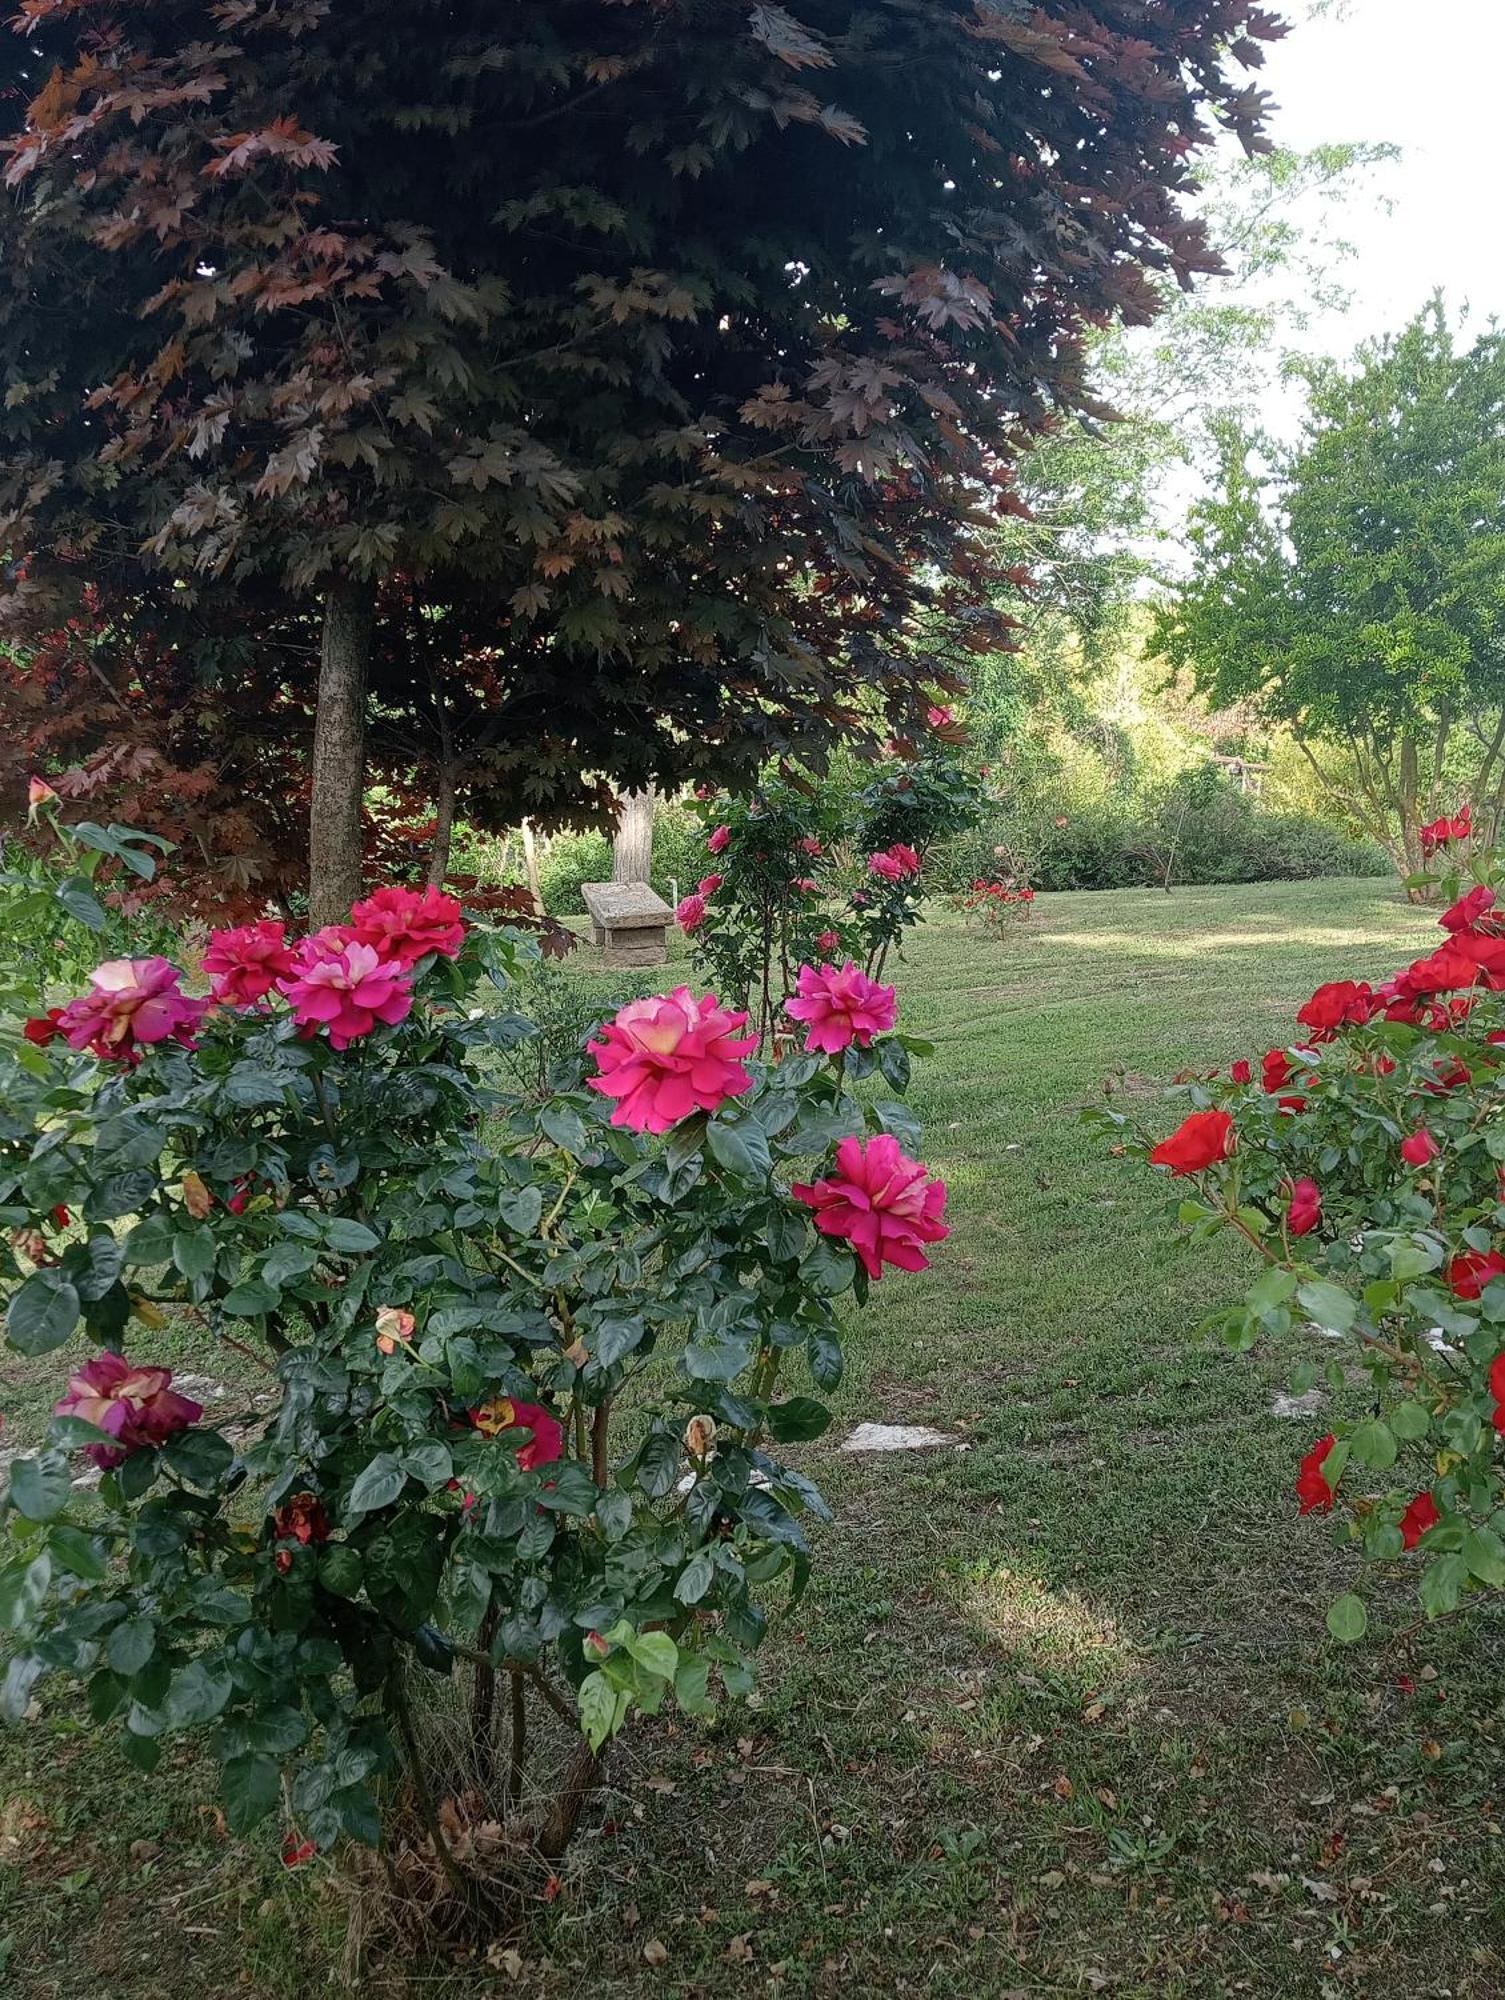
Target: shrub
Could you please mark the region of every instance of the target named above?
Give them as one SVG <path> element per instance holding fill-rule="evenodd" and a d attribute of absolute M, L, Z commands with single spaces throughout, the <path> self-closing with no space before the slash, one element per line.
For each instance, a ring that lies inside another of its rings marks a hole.
<path fill-rule="evenodd" d="M 1028 855 L 1035 885 L 1050 891 L 1147 887 L 1179 886 L 1391 874 L 1390 860 L 1374 842 L 1354 841 L 1324 821 L 1303 814 L 1268 811 L 1215 769 L 1206 766 L 1141 793 L 1114 792 L 1019 805 L 990 819 L 937 856 L 937 871 L 954 891 L 989 869 L 999 846 Z"/>
<path fill-rule="evenodd" d="M 1432 1618 L 1505 1585 L 1505 1125 L 1505 917 L 1496 895 L 1505 873 L 1493 855 L 1476 855 L 1466 877 L 1448 876 L 1440 947 L 1376 988 L 1342 977 L 1321 987 L 1297 1014 L 1293 1042 L 1187 1086 L 1191 1110 L 1177 1131 L 1153 1145 L 1114 1111 L 1096 1114 L 1135 1152 L 1168 1171 L 1180 1193 L 1179 1217 L 1197 1243 L 1230 1231 L 1248 1244 L 1263 1266 L 1242 1301 L 1209 1323 L 1237 1351 L 1306 1325 L 1343 1338 L 1335 1354 L 1325 1338 L 1294 1386 L 1343 1388 L 1346 1367 L 1358 1362 L 1373 1385 L 1373 1410 L 1316 1438 L 1294 1476 L 1300 1512 L 1342 1512 L 1342 1537 L 1379 1564 L 1416 1551 L 1421 1609 Z M 1359 1637 L 1368 1617 L 1362 1597 L 1346 1591 L 1329 1610 L 1329 1626 L 1341 1640 Z"/>
<path fill-rule="evenodd" d="M 0 1033 L 6 1108 L 0 1131 L 0 1277 L 11 1349 L 39 1358 L 83 1337 L 42 1449 L 10 1467 L 0 1617 L 14 1644 L 0 1702 L 13 1721 L 49 1675 L 83 1683 L 92 1719 L 147 1773 L 179 1733 L 210 1730 L 229 1824 L 241 1833 L 289 1803 L 292 1850 L 387 1839 L 416 1814 L 419 1846 L 460 1898 L 472 1895 L 438 1809 L 452 1778 L 421 1741 L 430 1689 L 465 1663 L 472 1678 L 466 1784 L 495 1772 L 499 1708 L 512 1711 L 506 1784 L 488 1793 L 507 1888 L 522 1857 L 560 1852 L 627 1717 L 673 1704 L 694 1716 L 748 1690 L 772 1595 L 799 1596 L 809 1568 L 804 1522 L 823 1511 L 818 1491 L 779 1452 L 824 1431 L 843 1360 L 838 1302 L 895 1269 L 918 1270 L 943 1228 L 944 1187 L 902 1154 L 918 1137 L 901 1104 L 912 1041 L 832 1030 L 777 1064 L 756 1061 L 743 1015 L 685 990 L 629 1003 L 582 1049 L 531 1071 L 503 1065 L 538 1032 L 514 1001 L 537 947 L 467 920 L 448 896 L 385 888 L 355 907 L 349 923 L 296 942 L 269 921 L 214 935 L 203 958 L 212 992 L 196 997 L 165 958 L 100 965 L 77 999 Z M 201 1321 L 261 1372 L 266 1392 L 225 1424 L 209 1422 L 151 1356 L 165 1314 Z M 574 1745 L 538 1812 L 519 1807 L 535 1715 L 565 1723 Z M 864 1110 L 853 1087 L 882 1068 L 885 1102 Z M 101 1473 L 93 1499 L 74 1487 L 77 1454 Z"/>

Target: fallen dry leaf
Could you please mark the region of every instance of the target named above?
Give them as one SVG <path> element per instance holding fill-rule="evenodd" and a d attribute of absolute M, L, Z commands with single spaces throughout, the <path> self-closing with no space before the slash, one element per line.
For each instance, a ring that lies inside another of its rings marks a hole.
<path fill-rule="evenodd" d="M 661 1968 L 667 1961 L 669 1954 L 667 1946 L 658 1937 L 646 1941 L 642 1951 L 642 1957 L 647 1964 L 656 1969 Z"/>

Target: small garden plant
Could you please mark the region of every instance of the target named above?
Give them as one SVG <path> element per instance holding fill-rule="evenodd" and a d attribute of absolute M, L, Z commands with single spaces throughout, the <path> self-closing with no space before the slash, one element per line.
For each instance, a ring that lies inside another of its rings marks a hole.
<path fill-rule="evenodd" d="M 842 1365 L 840 1303 L 895 1270 L 918 1271 L 944 1234 L 945 1187 L 913 1158 L 918 1133 L 901 1100 L 916 1042 L 898 1033 L 895 991 L 826 963 L 797 967 L 782 1060 L 758 1061 L 746 1014 L 684 987 L 623 1006 L 559 1074 L 503 1061 L 537 1032 L 514 1002 L 537 945 L 474 920 L 440 891 L 388 886 L 355 903 L 347 922 L 299 938 L 269 919 L 212 934 L 202 960 L 204 992 L 165 956 L 105 961 L 70 995 L 1 1031 L 0 1277 L 12 1350 L 59 1358 L 56 1411 L 42 1449 L 10 1467 L 0 1617 L 12 1648 L 1 1700 L 12 1722 L 50 1682 L 80 1683 L 92 1720 L 146 1773 L 183 1732 L 208 1732 L 233 1831 L 279 1816 L 295 1859 L 348 1839 L 391 1848 L 402 1825 L 459 1897 L 473 1887 L 455 1850 L 455 1780 L 424 1733 L 432 1687 L 465 1679 L 466 1774 L 498 1839 L 487 1866 L 504 1889 L 564 1848 L 622 1726 L 671 1704 L 696 1717 L 747 1691 L 772 1610 L 804 1590 L 819 1492 L 782 1452 L 823 1432 Z M 201 1325 L 244 1359 L 261 1388 L 212 1421 L 154 1354 L 167 1319 Z M 562 1755 L 545 1782 L 531 1760 L 548 1732 Z"/>

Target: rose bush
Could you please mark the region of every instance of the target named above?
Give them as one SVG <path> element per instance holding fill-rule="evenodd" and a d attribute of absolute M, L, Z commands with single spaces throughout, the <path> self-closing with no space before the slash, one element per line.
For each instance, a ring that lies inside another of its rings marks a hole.
<path fill-rule="evenodd" d="M 1263 1267 L 1242 1301 L 1209 1322 L 1235 1350 L 1306 1327 L 1327 1358 L 1304 1366 L 1294 1386 L 1343 1388 L 1344 1374 L 1327 1343 L 1338 1336 L 1372 1381 L 1373 1409 L 1359 1420 L 1335 1422 L 1301 1462 L 1294 1485 L 1301 1512 L 1341 1512 L 1342 1534 L 1377 1564 L 1415 1552 L 1421 1608 L 1432 1618 L 1505 1586 L 1505 904 L 1498 898 L 1505 871 L 1492 853 L 1474 852 L 1467 867 L 1435 882 L 1447 901 L 1438 947 L 1379 985 L 1340 977 L 1321 986 L 1297 1012 L 1291 1043 L 1185 1085 L 1191 1108 L 1177 1130 L 1155 1142 L 1113 1109 L 1095 1113 L 1124 1149 L 1168 1170 L 1181 1193 L 1180 1218 L 1198 1242 L 1231 1231 L 1248 1243 Z M 1338 1638 L 1358 1638 L 1368 1622 L 1364 1599 L 1350 1590 L 1332 1606 L 1328 1622 Z M 1468 835 L 1464 812 L 1431 845 L 1440 852 Z"/>
<path fill-rule="evenodd" d="M 33 1360 L 79 1344 L 94 1355 L 59 1366 L 57 1410 L 41 1450 L 10 1467 L 0 1619 L 12 1642 L 2 1706 L 14 1721 L 48 1677 L 82 1682 L 91 1716 L 147 1772 L 181 1731 L 211 1730 L 230 1825 L 242 1832 L 289 1802 L 291 1851 L 380 1838 L 400 1812 L 421 1820 L 423 1851 L 464 1891 L 438 1806 L 461 1785 L 424 1738 L 425 1687 L 466 1667 L 467 1784 L 493 1767 L 508 1708 L 505 1855 L 556 1855 L 571 1835 L 609 1742 L 631 1715 L 674 1703 L 695 1716 L 747 1691 L 773 1603 L 803 1590 L 819 1493 L 780 1453 L 823 1432 L 843 1363 L 838 1302 L 895 1269 L 916 1270 L 944 1231 L 944 1187 L 912 1158 L 918 1136 L 901 1098 L 916 1043 L 895 1033 L 896 998 L 837 967 L 808 969 L 805 1051 L 759 1062 L 742 1014 L 684 990 L 630 1004 L 534 1089 L 503 1059 L 536 1033 L 512 1002 L 537 947 L 465 919 L 452 898 L 388 887 L 355 907 L 349 923 L 298 941 L 265 921 L 214 936 L 205 998 L 156 960 L 99 968 L 83 997 L 0 1027 L 0 1278 L 10 1347 Z M 156 1357 L 168 1318 L 207 1329 L 251 1364 L 260 1390 L 212 1421 Z M 525 1814 L 522 1775 L 540 1717 L 564 1767 Z M 854 1086 L 880 1076 L 888 1089 L 865 1103 Z"/>
<path fill-rule="evenodd" d="M 675 914 L 707 981 L 749 1013 L 760 1047 L 780 1029 L 783 1002 L 801 965 L 844 958 L 876 976 L 905 931 L 920 921 L 927 888 L 926 855 L 935 843 L 969 827 L 982 809 L 979 784 L 956 754 L 963 733 L 948 709 L 931 710 L 932 738 L 922 747 L 895 744 L 893 761 L 866 783 L 773 778 L 750 800 L 700 800 L 706 826 L 707 874 L 680 901 Z"/>

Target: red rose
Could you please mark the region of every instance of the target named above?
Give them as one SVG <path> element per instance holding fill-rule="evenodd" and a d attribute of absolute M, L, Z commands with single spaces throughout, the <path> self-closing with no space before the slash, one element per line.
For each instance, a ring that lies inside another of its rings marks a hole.
<path fill-rule="evenodd" d="M 1323 1469 L 1326 1459 L 1336 1443 L 1335 1436 L 1329 1432 L 1301 1459 L 1296 1482 L 1300 1514 L 1331 1511 L 1336 1495 L 1327 1480 Z"/>
<path fill-rule="evenodd" d="M 1456 1296 L 1465 1300 L 1477 1300 L 1490 1282 L 1505 1273 L 1505 1258 L 1499 1251 L 1481 1252 L 1469 1250 L 1456 1255 L 1445 1268 L 1446 1280 Z"/>
<path fill-rule="evenodd" d="M 1451 932 L 1456 933 L 1474 929 L 1496 905 L 1496 893 L 1491 887 L 1481 884 L 1467 892 L 1455 902 L 1439 920 L 1441 926 Z"/>
<path fill-rule="evenodd" d="M 1304 1177 L 1296 1180 L 1290 1188 L 1287 1210 L 1286 1226 L 1291 1236 L 1303 1236 L 1317 1227 L 1322 1218 L 1322 1197 L 1317 1184 L 1309 1178 Z"/>
<path fill-rule="evenodd" d="M 1399 1524 L 1404 1548 L 1409 1549 L 1414 1548 L 1428 1530 L 1436 1524 L 1441 1514 L 1430 1492 L 1420 1492 L 1413 1497 L 1402 1516 Z"/>
<path fill-rule="evenodd" d="M 1330 1041 L 1345 1024 L 1364 1024 L 1374 1012 L 1375 998 L 1369 983 L 1349 981 L 1328 982 L 1319 987 L 1297 1014 L 1297 1021 L 1309 1030 L 1314 1041 Z"/>
<path fill-rule="evenodd" d="M 1235 1138 L 1233 1120 L 1223 1109 L 1191 1113 L 1174 1133 L 1154 1147 L 1149 1156 L 1151 1164 L 1169 1166 L 1174 1176 L 1189 1175 L 1203 1171 L 1229 1157 L 1234 1149 Z"/>
<path fill-rule="evenodd" d="M 1252 1080 L 1252 1066 L 1249 1060 L 1241 1058 L 1235 1061 L 1230 1067 L 1230 1078 L 1233 1083 L 1241 1085 L 1248 1085 Z"/>
<path fill-rule="evenodd" d="M 1403 994 L 1413 997 L 1465 989 L 1474 985 L 1480 968 L 1474 958 L 1455 943 L 1449 943 L 1434 953 L 1413 962 L 1395 983 Z"/>
<path fill-rule="evenodd" d="M 23 1037 L 38 1048 L 48 1046 L 61 1032 L 60 1025 L 63 1009 L 55 1007 L 48 1010 L 45 1015 L 28 1019 L 23 1027 Z"/>
<path fill-rule="evenodd" d="M 1420 1128 L 1403 1139 L 1400 1146 L 1401 1157 L 1409 1165 L 1415 1167 L 1424 1166 L 1439 1156 L 1440 1146 L 1427 1128 Z"/>

